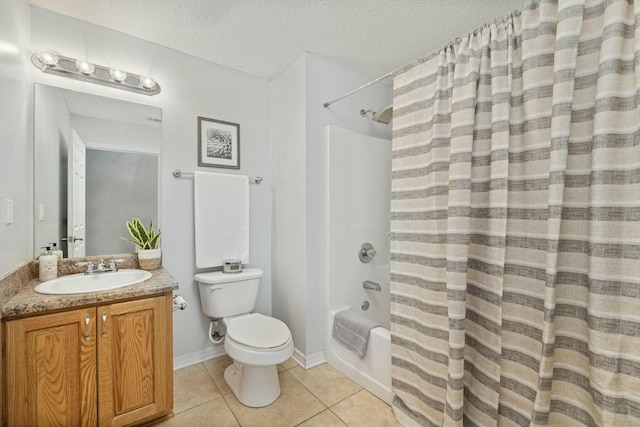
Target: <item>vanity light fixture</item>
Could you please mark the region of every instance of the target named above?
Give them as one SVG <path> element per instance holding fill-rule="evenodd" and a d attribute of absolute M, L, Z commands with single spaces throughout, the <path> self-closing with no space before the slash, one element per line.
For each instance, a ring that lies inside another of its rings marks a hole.
<path fill-rule="evenodd" d="M 147 76 L 143 76 L 127 72 L 121 69 L 111 68 L 85 61 L 61 55 L 51 50 L 38 50 L 31 56 L 31 60 L 34 65 L 43 72 L 51 74 L 125 90 L 151 96 L 156 95 L 161 91 L 160 85 L 153 79 Z"/>
<path fill-rule="evenodd" d="M 58 54 L 53 51 L 43 49 L 36 52 L 34 55 L 40 63 L 44 64 L 42 65 L 55 66 L 58 62 Z"/>
<path fill-rule="evenodd" d="M 125 80 L 127 76 L 127 72 L 117 69 L 113 69 L 113 68 L 109 70 L 110 75 L 113 80 L 117 82 L 121 82 Z"/>
<path fill-rule="evenodd" d="M 155 80 L 154 80 L 149 77 L 145 76 L 146 77 L 140 77 L 140 81 L 142 86 L 147 89 L 152 90 L 156 87 L 156 83 Z"/>
<path fill-rule="evenodd" d="M 81 72 L 83 74 L 89 76 L 95 71 L 95 65 L 87 61 L 77 60 L 76 61 L 76 66 L 77 70 Z"/>

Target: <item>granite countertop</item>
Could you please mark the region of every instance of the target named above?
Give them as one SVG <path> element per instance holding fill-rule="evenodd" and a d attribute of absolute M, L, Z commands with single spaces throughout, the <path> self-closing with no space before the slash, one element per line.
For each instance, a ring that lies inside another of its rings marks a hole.
<path fill-rule="evenodd" d="M 6 318 L 45 313 L 45 312 L 111 302 L 132 298 L 164 293 L 178 289 L 178 282 L 163 268 L 150 271 L 153 276 L 144 282 L 112 290 L 80 294 L 48 295 L 36 293 L 33 289 L 40 283 L 36 278 L 25 283 L 17 293 L 2 305 L 2 317 Z"/>

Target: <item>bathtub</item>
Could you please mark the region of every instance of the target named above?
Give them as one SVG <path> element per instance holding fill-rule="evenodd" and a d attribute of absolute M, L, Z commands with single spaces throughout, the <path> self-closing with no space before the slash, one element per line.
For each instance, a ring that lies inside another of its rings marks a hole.
<path fill-rule="evenodd" d="M 391 389 L 391 366 L 390 333 L 386 328 L 379 327 L 372 329 L 365 358 L 361 359 L 355 354 L 340 344 L 331 337 L 331 332 L 334 318 L 337 312 L 350 308 L 344 307 L 336 310 L 330 311 L 329 322 L 326 329 L 328 333 L 325 341 L 325 357 L 328 364 L 341 372 L 386 403 L 391 404 L 393 397 Z"/>

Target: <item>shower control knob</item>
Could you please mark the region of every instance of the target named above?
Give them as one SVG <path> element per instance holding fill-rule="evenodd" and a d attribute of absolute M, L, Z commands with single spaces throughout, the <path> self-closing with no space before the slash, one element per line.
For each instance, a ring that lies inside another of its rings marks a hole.
<path fill-rule="evenodd" d="M 367 263 L 371 261 L 376 255 L 377 253 L 373 246 L 369 243 L 364 243 L 361 247 L 358 254 L 359 258 L 362 263 Z"/>

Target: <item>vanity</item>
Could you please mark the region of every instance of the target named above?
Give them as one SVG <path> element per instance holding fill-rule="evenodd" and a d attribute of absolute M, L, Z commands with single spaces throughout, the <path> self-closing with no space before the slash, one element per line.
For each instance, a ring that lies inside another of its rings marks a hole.
<path fill-rule="evenodd" d="M 173 403 L 172 291 L 179 287 L 175 279 L 163 268 L 151 271 L 151 277 L 143 282 L 106 291 L 57 295 L 40 294 L 32 290 L 41 283 L 37 280 L 37 261 L 24 266 L 32 272 L 22 272 L 23 282 L 13 287 L 16 293 L 2 303 L 4 370 L 3 389 L 3 425 L 12 426 L 62 425 L 71 426 L 119 426 L 140 425 L 156 419 L 171 415 Z M 84 259 L 62 260 L 59 269 L 61 275 L 81 272 L 78 262 L 101 257 L 89 257 Z M 125 259 L 123 268 L 137 268 L 137 260 L 134 254 L 116 256 Z"/>

